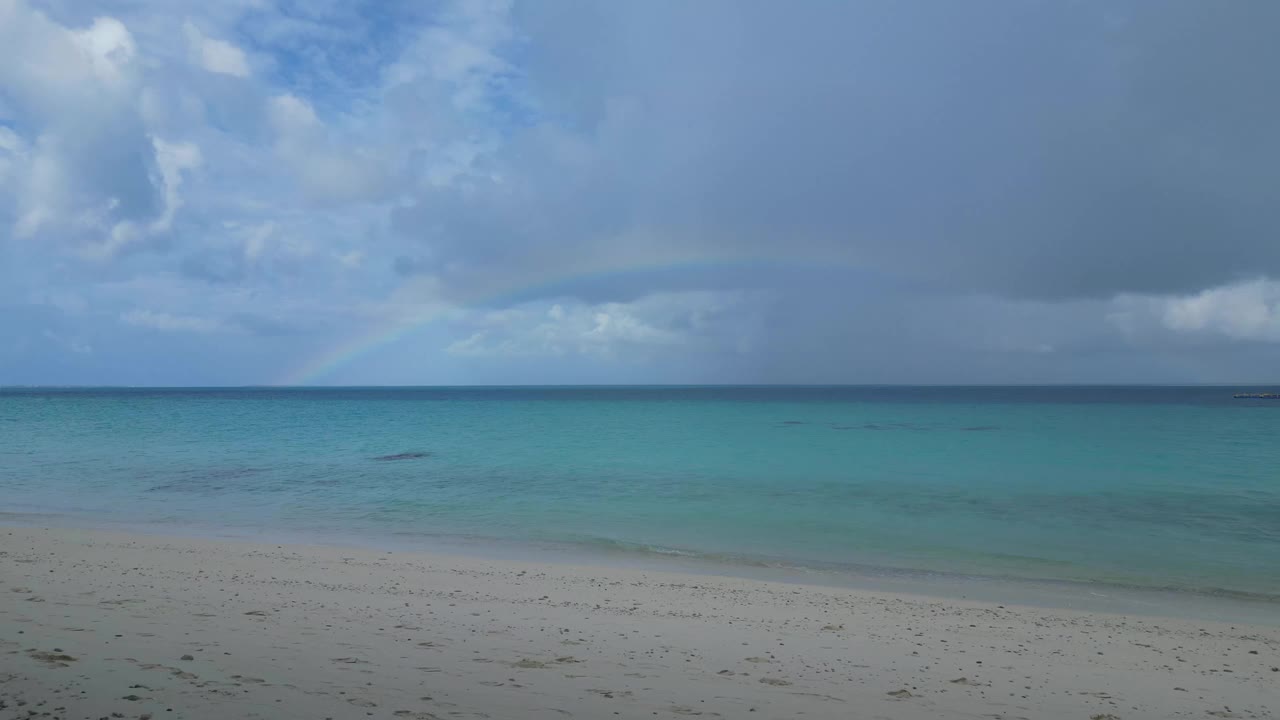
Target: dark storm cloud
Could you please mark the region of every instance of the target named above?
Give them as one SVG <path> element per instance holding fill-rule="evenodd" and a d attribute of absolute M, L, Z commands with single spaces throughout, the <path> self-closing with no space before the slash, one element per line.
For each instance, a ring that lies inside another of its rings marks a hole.
<path fill-rule="evenodd" d="M 1280 62 L 1280 5 L 1269 3 L 778 3 L 543 3 L 520 6 L 519 20 L 530 39 L 526 72 L 542 120 L 493 157 L 492 181 L 432 191 L 395 217 L 397 228 L 431 248 L 436 268 L 462 286 L 510 261 L 513 273 L 616 252 L 630 233 L 642 233 L 655 256 L 675 246 L 700 248 L 709 255 L 832 258 L 939 287 L 1031 298 L 1107 297 L 1121 292 L 1186 293 L 1248 275 L 1280 274 L 1280 242 L 1276 238 L 1280 192 L 1280 102 L 1269 78 Z"/>

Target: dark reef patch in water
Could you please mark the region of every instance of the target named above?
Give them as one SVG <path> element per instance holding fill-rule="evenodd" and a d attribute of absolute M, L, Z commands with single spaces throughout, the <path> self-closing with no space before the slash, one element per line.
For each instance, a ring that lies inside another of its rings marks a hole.
<path fill-rule="evenodd" d="M 404 452 L 402 453 L 379 456 L 371 458 L 376 461 L 394 461 L 420 459 L 431 457 L 433 453 L 427 452 Z"/>
<path fill-rule="evenodd" d="M 230 467 L 195 470 L 179 473 L 169 481 L 148 488 L 148 492 L 218 492 L 234 486 L 241 480 L 265 472 L 265 468 L 243 467 Z M 163 476 L 168 473 L 154 473 Z"/>

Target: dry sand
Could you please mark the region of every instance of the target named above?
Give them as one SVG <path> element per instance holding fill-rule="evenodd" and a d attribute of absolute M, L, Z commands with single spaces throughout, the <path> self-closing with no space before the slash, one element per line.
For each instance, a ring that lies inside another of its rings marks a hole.
<path fill-rule="evenodd" d="M 672 717 L 898 719 L 927 718 L 1132 719 L 1139 718 L 1271 718 L 1280 711 L 1280 628 L 1033 609 L 716 577 L 475 559 L 438 555 L 157 537 L 59 529 L 0 528 L 0 718 L 441 718 L 668 718 Z"/>

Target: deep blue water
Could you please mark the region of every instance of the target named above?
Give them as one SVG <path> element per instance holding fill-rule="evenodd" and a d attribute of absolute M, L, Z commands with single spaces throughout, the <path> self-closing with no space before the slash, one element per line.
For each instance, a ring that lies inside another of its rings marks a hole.
<path fill-rule="evenodd" d="M 161 527 L 192 526 L 389 540 L 456 536 L 626 551 L 707 555 L 725 562 L 772 563 L 802 567 L 900 569 L 1280 596 L 1280 401 L 1232 399 L 1232 393 L 1269 388 L 1050 387 L 629 387 L 625 388 L 195 389 L 0 389 L 0 512 L 44 513 Z M 376 458 L 418 452 L 421 457 Z"/>

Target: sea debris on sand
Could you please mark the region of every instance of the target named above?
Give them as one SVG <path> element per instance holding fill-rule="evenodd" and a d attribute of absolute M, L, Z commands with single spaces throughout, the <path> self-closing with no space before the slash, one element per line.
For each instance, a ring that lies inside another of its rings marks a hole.
<path fill-rule="evenodd" d="M 57 668 L 62 667 L 69 667 L 69 663 L 77 661 L 75 657 L 62 653 L 60 648 L 56 648 L 54 652 L 40 651 L 35 649 L 29 650 L 27 654 L 33 659 L 43 664 L 47 667 Z"/>

